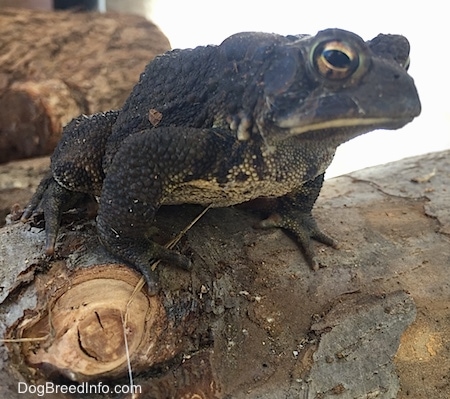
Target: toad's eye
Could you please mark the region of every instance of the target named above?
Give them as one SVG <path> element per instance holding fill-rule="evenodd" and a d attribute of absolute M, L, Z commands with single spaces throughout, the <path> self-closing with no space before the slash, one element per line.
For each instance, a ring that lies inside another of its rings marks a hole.
<path fill-rule="evenodd" d="M 327 41 L 319 44 L 315 49 L 313 53 L 313 62 L 315 67 L 321 75 L 330 80 L 339 80 L 344 79 L 352 75 L 357 69 L 359 65 L 359 60 L 358 53 L 351 47 L 345 43 L 340 41 Z"/>

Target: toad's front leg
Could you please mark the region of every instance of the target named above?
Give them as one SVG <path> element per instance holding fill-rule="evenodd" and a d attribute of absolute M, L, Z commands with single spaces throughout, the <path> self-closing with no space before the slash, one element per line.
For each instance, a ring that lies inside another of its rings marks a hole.
<path fill-rule="evenodd" d="M 158 128 L 136 133 L 124 140 L 114 157 L 103 184 L 97 221 L 97 225 L 101 241 L 108 250 L 141 272 L 147 280 L 149 292 L 156 293 L 158 286 L 156 275 L 150 267 L 153 260 L 162 260 L 170 264 L 188 270 L 191 266 L 190 260 L 176 251 L 170 250 L 146 238 L 154 221 L 155 214 L 164 199 L 176 185 L 187 179 L 195 178 L 201 165 L 201 159 L 207 157 L 201 149 L 205 147 L 202 134 L 185 129 L 171 128 Z"/>
<path fill-rule="evenodd" d="M 273 227 L 279 227 L 288 231 L 294 235 L 302 249 L 306 260 L 313 270 L 317 270 L 319 265 L 316 259 L 311 238 L 337 249 L 338 245 L 337 241 L 325 234 L 319 229 L 315 220 L 311 213 L 313 207 L 320 192 L 324 178 L 323 174 L 316 177 L 314 180 L 306 182 L 300 189 L 279 199 L 276 212 L 267 219 L 260 223 L 260 227 L 266 228 Z"/>

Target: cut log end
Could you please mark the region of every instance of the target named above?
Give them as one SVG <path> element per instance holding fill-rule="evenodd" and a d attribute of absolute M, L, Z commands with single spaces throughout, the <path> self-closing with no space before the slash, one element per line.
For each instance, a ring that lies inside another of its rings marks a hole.
<path fill-rule="evenodd" d="M 75 381 L 85 381 L 99 378 L 122 375 L 127 371 L 128 356 L 135 369 L 144 368 L 164 359 L 164 354 L 152 352 L 164 327 L 165 319 L 165 312 L 158 296 L 149 297 L 144 290 L 133 292 L 141 277 L 136 272 L 122 265 L 106 264 L 79 270 L 70 278 L 70 282 L 56 291 L 48 301 L 46 311 L 33 320 L 25 320 L 21 323 L 24 327 L 22 331 L 22 338 L 26 338 L 30 341 L 23 344 L 23 354 L 28 364 L 41 369 L 59 373 Z M 174 355 L 170 352 L 166 356 L 170 358 Z"/>

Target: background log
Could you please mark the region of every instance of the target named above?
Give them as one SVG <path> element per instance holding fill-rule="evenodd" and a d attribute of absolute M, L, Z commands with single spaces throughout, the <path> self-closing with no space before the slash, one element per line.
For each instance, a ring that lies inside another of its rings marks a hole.
<path fill-rule="evenodd" d="M 168 50 L 170 45 L 167 39 L 154 24 L 139 16 L 120 14 L 57 12 L 0 8 L 0 162 L 51 153 L 59 139 L 62 127 L 73 118 L 82 113 L 89 114 L 121 107 L 145 66 L 154 56 Z"/>
<path fill-rule="evenodd" d="M 442 399 L 449 397 L 450 337 L 449 309 L 450 283 L 448 268 L 450 262 L 449 215 L 450 155 L 448 151 L 409 159 L 357 172 L 327 181 L 315 209 L 316 216 L 323 229 L 341 241 L 340 251 L 317 244 L 322 267 L 316 273 L 309 269 L 295 243 L 280 230 L 256 230 L 251 227 L 261 217 L 254 206 L 210 210 L 188 233 L 177 248 L 192 257 L 195 269 L 190 274 L 164 265 L 158 266 L 163 292 L 152 300 L 160 313 L 158 328 L 125 328 L 132 343 L 134 331 L 151 336 L 156 332 L 156 343 L 144 355 L 137 350 L 131 358 L 135 376 L 134 383 L 142 386 L 142 397 L 259 398 L 352 398 L 356 397 Z M 45 337 L 42 341 L 6 343 L 1 347 L 0 384 L 4 398 L 29 397 L 17 394 L 17 380 L 41 382 L 56 376 L 59 367 L 49 361 L 63 329 L 47 320 L 55 315 L 55 305 L 73 290 L 86 272 L 89 281 L 116 262 L 98 246 L 93 220 L 81 220 L 64 226 L 57 248 L 57 257 L 49 260 L 43 256 L 43 231 L 20 224 L 10 224 L 1 229 L 0 254 L 1 307 L 0 328 L 3 337 Z M 97 360 L 110 351 L 99 352 L 83 338 L 96 340 L 98 332 L 116 338 L 105 338 L 105 348 L 115 348 L 123 355 L 123 331 L 118 314 L 90 310 L 87 318 L 80 318 L 76 330 L 81 338 L 64 349 L 84 349 L 86 356 Z M 200 206 L 164 207 L 158 215 L 159 240 L 165 243 L 199 213 Z M 126 370 L 111 371 L 111 384 L 127 384 Z M 118 291 L 106 281 L 93 291 L 101 290 L 101 298 Z M 78 372 L 70 373 L 66 366 L 59 373 L 79 381 L 92 378 Z M 68 313 L 72 305 L 78 315 L 81 307 L 72 299 L 57 309 Z M 138 276 L 126 268 L 129 279 L 128 295 Z M 108 381 L 104 371 L 100 379 L 105 385 Z M 141 291 L 142 303 L 151 302 Z"/>

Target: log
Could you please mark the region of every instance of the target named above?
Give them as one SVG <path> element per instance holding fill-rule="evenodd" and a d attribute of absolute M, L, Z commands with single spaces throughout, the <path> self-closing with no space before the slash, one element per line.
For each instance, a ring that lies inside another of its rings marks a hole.
<path fill-rule="evenodd" d="M 168 50 L 170 45 L 167 39 L 154 24 L 140 16 L 109 13 L 48 12 L 33 10 L 0 8 L 0 162 L 42 155 L 51 153 L 59 140 L 63 126 L 82 113 L 88 114 L 120 108 L 148 62 L 155 56 Z"/>
<path fill-rule="evenodd" d="M 258 230 L 251 227 L 261 216 L 257 205 L 210 210 L 188 231 L 177 245 L 177 249 L 191 257 L 194 265 L 192 273 L 161 264 L 156 267 L 163 291 L 149 298 L 144 287 L 133 292 L 140 279 L 139 274 L 113 258 L 99 246 L 93 218 L 76 218 L 63 226 L 54 259 L 44 256 L 44 235 L 42 228 L 12 222 L 0 230 L 0 333 L 6 340 L 0 348 L 0 393 L 9 398 L 34 397 L 16 393 L 18 380 L 40 384 L 50 381 L 82 388 L 84 383 L 112 385 L 129 383 L 128 358 L 134 378 L 132 383 L 142 388 L 139 397 L 164 398 L 356 398 L 445 399 L 450 396 L 450 386 L 446 381 L 450 357 L 448 305 L 450 294 L 450 212 L 448 207 L 450 178 L 450 150 L 408 159 L 327 180 L 314 210 L 318 223 L 342 243 L 339 250 L 316 244 L 321 267 L 318 271 L 310 271 L 295 243 L 281 230 Z M 200 213 L 201 206 L 166 206 L 158 213 L 154 238 L 163 243 L 174 237 Z"/>

